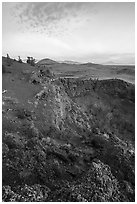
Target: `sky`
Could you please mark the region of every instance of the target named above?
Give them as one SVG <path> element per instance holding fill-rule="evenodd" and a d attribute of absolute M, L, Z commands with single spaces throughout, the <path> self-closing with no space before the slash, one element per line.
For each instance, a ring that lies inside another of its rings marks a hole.
<path fill-rule="evenodd" d="M 90 62 L 106 64 L 135 64 L 135 2 L 95 2 L 97 3 L 89 2 L 19 2 L 2 2 L 2 53 L 4 56 L 8 53 L 13 58 L 17 58 L 19 55 L 23 59 L 28 56 L 32 56 L 38 60 L 44 58 L 49 58 L 60 61 L 65 60 L 70 60 L 80 62 Z"/>

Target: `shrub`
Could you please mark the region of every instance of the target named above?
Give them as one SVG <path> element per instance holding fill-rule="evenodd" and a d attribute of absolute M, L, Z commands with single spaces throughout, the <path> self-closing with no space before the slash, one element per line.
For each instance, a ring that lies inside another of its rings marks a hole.
<path fill-rule="evenodd" d="M 31 112 L 27 110 L 23 109 L 19 109 L 15 111 L 18 112 L 16 114 L 19 119 L 24 119 L 30 117 L 31 117 Z"/>

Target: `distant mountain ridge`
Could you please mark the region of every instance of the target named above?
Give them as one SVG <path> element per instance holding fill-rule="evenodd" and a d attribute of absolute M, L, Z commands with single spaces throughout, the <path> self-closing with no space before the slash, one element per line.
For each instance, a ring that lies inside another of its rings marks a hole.
<path fill-rule="evenodd" d="M 73 64 L 82 64 L 80 62 L 68 60 L 63 60 L 65 61 L 60 61 L 60 63 Z"/>
<path fill-rule="evenodd" d="M 38 65 L 42 65 L 46 64 L 44 65 L 49 64 L 62 64 L 77 65 L 89 65 L 87 66 L 96 65 L 98 64 L 91 62 L 83 62 L 85 63 L 81 62 L 74 61 L 68 60 L 60 61 L 56 61 L 49 58 L 45 58 L 37 62 Z"/>
<path fill-rule="evenodd" d="M 37 62 L 38 65 L 43 65 L 46 64 L 44 65 L 49 64 L 55 64 L 59 62 L 52 60 L 48 58 L 44 58 L 46 59 L 43 59 Z"/>

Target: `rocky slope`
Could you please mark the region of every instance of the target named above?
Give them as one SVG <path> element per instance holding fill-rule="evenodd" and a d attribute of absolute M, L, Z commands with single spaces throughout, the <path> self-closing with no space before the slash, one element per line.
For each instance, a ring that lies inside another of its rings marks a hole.
<path fill-rule="evenodd" d="M 76 92 L 82 95 L 82 86 L 80 90 L 78 83 L 65 86 L 68 82 L 58 79 L 51 71 L 43 70 L 43 71 L 25 64 L 12 61 L 10 65 L 3 58 L 3 108 L 2 112 L 3 116 L 3 125 L 2 138 L 3 144 L 2 148 L 3 158 L 3 201 L 20 201 L 24 202 L 35 201 L 41 201 L 45 202 L 50 201 L 62 202 L 75 201 L 79 202 L 84 201 L 92 202 L 123 201 L 134 201 L 134 144 L 133 140 L 125 140 L 110 129 L 107 131 L 106 129 L 102 130 L 100 126 L 95 126 L 98 119 L 92 111 L 88 114 L 87 104 L 83 107 L 78 99 Z M 127 98 L 132 96 L 127 93 Z M 96 92 L 94 89 L 89 91 Z"/>

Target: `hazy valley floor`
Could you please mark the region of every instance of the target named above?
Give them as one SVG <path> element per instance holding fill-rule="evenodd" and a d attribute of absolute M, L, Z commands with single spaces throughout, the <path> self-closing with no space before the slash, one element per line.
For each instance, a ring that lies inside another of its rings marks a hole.
<path fill-rule="evenodd" d="M 114 78 L 121 79 L 134 84 L 135 82 L 135 66 L 133 65 L 103 65 L 99 64 L 89 63 L 79 64 L 81 63 L 76 64 L 72 62 L 73 63 L 59 63 L 55 61 L 53 61 L 49 59 L 44 59 L 38 62 L 38 64 L 42 67 L 46 66 L 53 70 L 53 71 L 58 77 L 77 78 L 88 79 L 90 78 L 97 79 L 97 78 L 101 80 L 104 79 L 110 79 Z"/>

